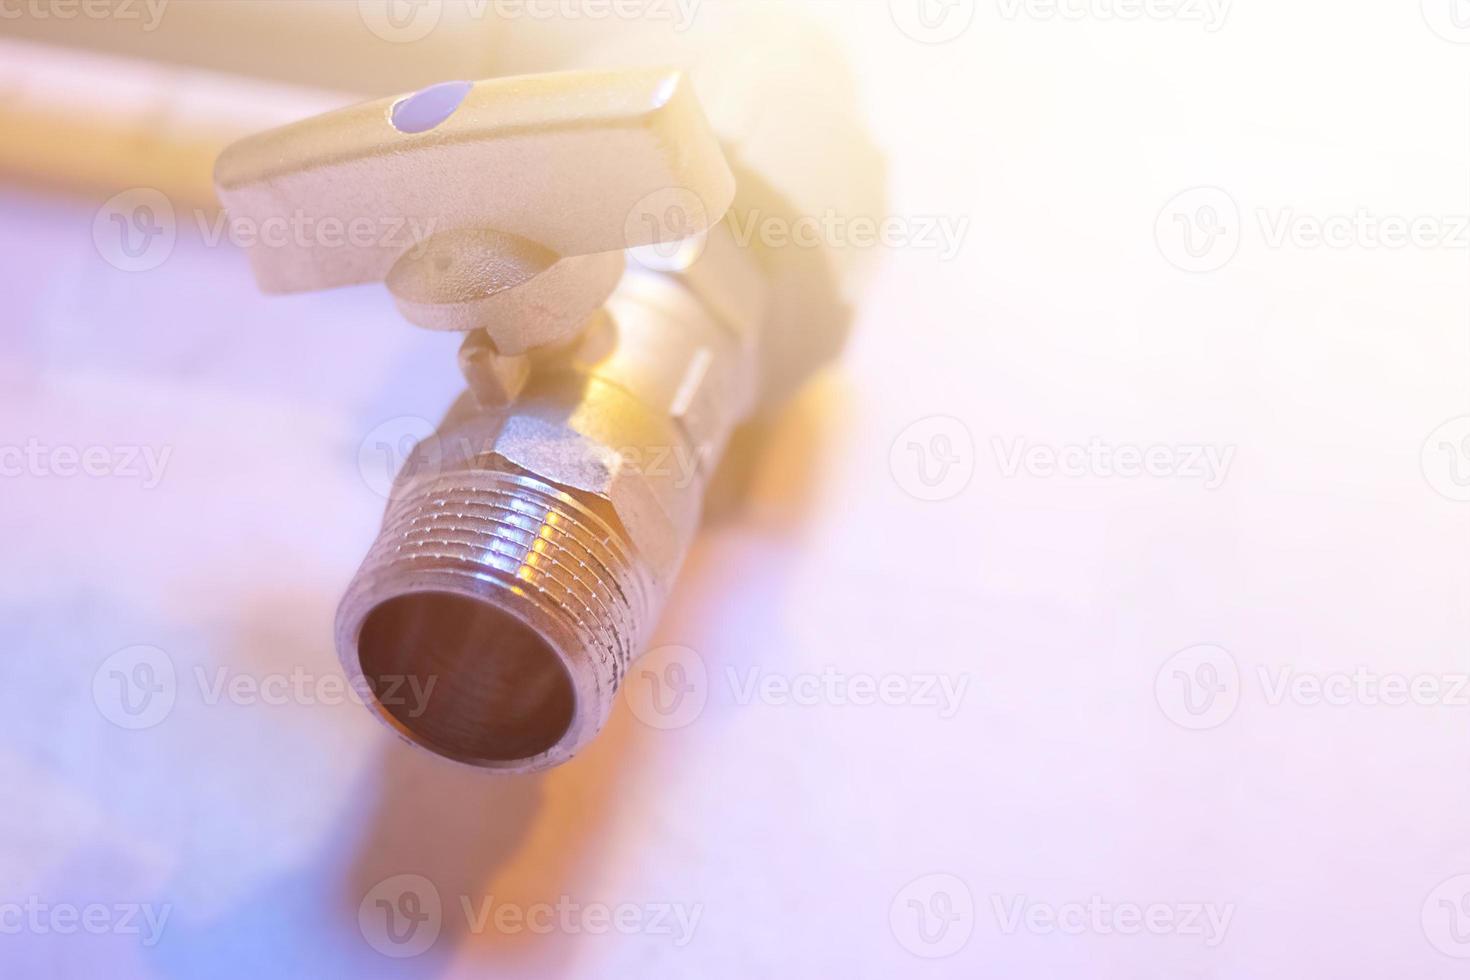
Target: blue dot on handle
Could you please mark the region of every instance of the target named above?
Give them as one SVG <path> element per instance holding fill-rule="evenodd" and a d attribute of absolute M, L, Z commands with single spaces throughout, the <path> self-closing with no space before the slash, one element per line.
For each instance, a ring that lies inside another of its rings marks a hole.
<path fill-rule="evenodd" d="M 466 81 L 454 81 L 436 84 L 404 98 L 393 106 L 390 119 L 395 129 L 404 134 L 417 134 L 433 130 L 454 114 L 472 89 L 473 83 Z"/>

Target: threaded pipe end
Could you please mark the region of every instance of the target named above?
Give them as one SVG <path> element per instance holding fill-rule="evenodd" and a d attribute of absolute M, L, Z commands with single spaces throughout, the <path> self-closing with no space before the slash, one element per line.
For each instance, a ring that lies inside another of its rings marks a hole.
<path fill-rule="evenodd" d="M 424 477 L 401 484 L 387 510 L 382 530 L 344 596 L 336 618 L 338 654 L 351 681 L 372 696 L 372 707 L 401 737 L 447 758 L 485 768 L 527 772 L 563 763 L 602 728 L 631 659 L 640 652 L 652 588 L 624 535 L 574 496 L 525 473 L 493 469 L 470 469 Z"/>

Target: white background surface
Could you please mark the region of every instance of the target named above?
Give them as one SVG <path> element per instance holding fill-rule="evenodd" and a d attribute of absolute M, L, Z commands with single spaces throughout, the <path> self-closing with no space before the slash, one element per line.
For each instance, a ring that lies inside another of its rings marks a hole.
<path fill-rule="evenodd" d="M 1433 31 L 1433 4 L 1234 3 L 1217 31 L 1181 18 L 1061 17 L 982 1 L 968 30 L 946 44 L 921 44 L 899 31 L 881 2 L 826 10 L 855 49 L 873 127 L 890 156 L 893 216 L 966 223 L 957 257 L 917 247 L 884 250 L 845 361 L 793 407 L 743 508 L 700 538 L 657 640 L 693 650 L 705 707 L 681 729 L 655 730 L 625 704 L 587 754 L 542 778 L 488 778 L 400 747 L 357 704 L 210 702 L 219 678 L 334 677 L 330 616 L 381 515 L 370 437 L 436 418 L 458 389 L 453 340 L 403 327 L 380 288 L 270 301 L 257 296 L 240 254 L 206 246 L 187 225 L 162 269 L 126 275 L 99 258 L 91 204 L 9 187 L 1 193 L 0 444 L 167 451 L 163 479 L 61 477 L 29 470 L 3 480 L 0 638 L 0 899 L 51 906 L 144 904 L 169 916 L 156 946 L 116 928 L 96 937 L 28 926 L 0 937 L 4 974 L 157 978 L 293 976 L 534 976 L 1461 977 L 1470 951 L 1469 698 L 1470 505 L 1453 499 L 1469 476 L 1470 334 L 1470 49 Z M 1006 471 L 1018 445 L 1059 452 L 1095 439 L 1104 445 L 1229 451 L 1224 479 Z M 443 902 L 439 937 L 417 958 L 388 959 L 372 945 L 373 888 L 397 875 L 420 875 Z M 108 720 L 108 657 L 138 644 L 162 650 L 176 674 L 174 704 L 152 727 L 129 731 Z M 909 693 L 941 679 L 963 693 L 951 717 L 934 705 L 742 697 L 752 676 L 778 686 L 826 672 L 844 682 L 891 677 Z M 1452 240 L 1389 249 L 1355 229 L 1344 247 L 1272 242 L 1277 225 L 1359 216 L 1432 219 Z M 1350 676 L 1429 677 L 1441 704 L 1390 704 L 1354 687 L 1340 705 L 1275 693 L 1282 678 Z M 1201 185 L 1222 190 L 1235 257 L 1212 272 L 1182 271 L 1179 232 L 1211 197 L 1175 197 Z M 699 918 L 687 945 L 656 927 L 595 935 L 586 908 L 664 905 Z M 550 934 L 466 925 L 460 902 L 582 908 Z M 1210 714 L 1191 715 L 1174 654 L 1204 645 L 1222 686 Z M 1167 910 L 1168 934 L 1121 934 L 1112 915 L 1123 905 Z M 947 500 L 916 499 L 947 453 L 953 469 Z M 1197 904 L 1229 917 L 1222 936 L 1180 921 Z"/>

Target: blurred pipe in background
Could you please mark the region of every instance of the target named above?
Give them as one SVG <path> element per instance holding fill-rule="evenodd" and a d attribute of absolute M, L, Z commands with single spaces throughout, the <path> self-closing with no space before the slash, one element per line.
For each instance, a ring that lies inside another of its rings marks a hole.
<path fill-rule="evenodd" d="M 801 43 L 773 44 L 769 34 L 803 30 L 802 18 L 786 3 L 761 0 L 445 0 L 85 0 L 0 0 L 0 126 L 8 136 L 0 147 L 0 176 L 72 189 L 105 190 L 147 185 L 188 204 L 215 206 L 210 169 L 221 148 L 246 135 L 362 100 L 417 90 L 435 82 L 577 68 L 670 65 L 691 69 L 699 96 L 716 122 L 770 140 L 809 139 L 809 132 L 781 134 L 792 119 L 804 130 L 822 115 L 752 104 L 747 89 L 718 83 L 720 79 L 781 75 L 800 76 L 786 91 L 809 91 L 812 103 L 829 107 L 850 104 L 853 82 L 840 51 L 804 30 Z M 789 52 L 781 64 L 768 61 L 772 50 Z M 852 130 L 848 120 L 837 119 L 833 132 Z"/>
<path fill-rule="evenodd" d="M 216 207 L 211 171 L 221 148 L 245 135 L 334 108 L 356 99 L 353 95 L 303 89 L 201 71 L 0 38 L 0 132 L 0 174 L 11 179 L 73 191 L 110 193 L 136 185 L 157 188 L 179 204 Z"/>

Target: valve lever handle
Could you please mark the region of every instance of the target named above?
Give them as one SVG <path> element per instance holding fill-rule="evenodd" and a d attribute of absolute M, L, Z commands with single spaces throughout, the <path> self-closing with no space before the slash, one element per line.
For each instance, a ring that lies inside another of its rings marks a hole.
<path fill-rule="evenodd" d="M 283 294 L 385 280 L 406 317 L 425 327 L 468 331 L 484 327 L 499 352 L 509 355 L 570 338 L 610 294 L 623 271 L 623 249 L 667 243 L 705 231 L 722 218 L 735 194 L 735 178 L 685 76 L 675 69 L 568 72 L 436 85 L 417 94 L 353 106 L 248 138 L 228 148 L 215 166 L 218 194 L 234 219 L 255 230 L 248 252 L 260 288 Z"/>

